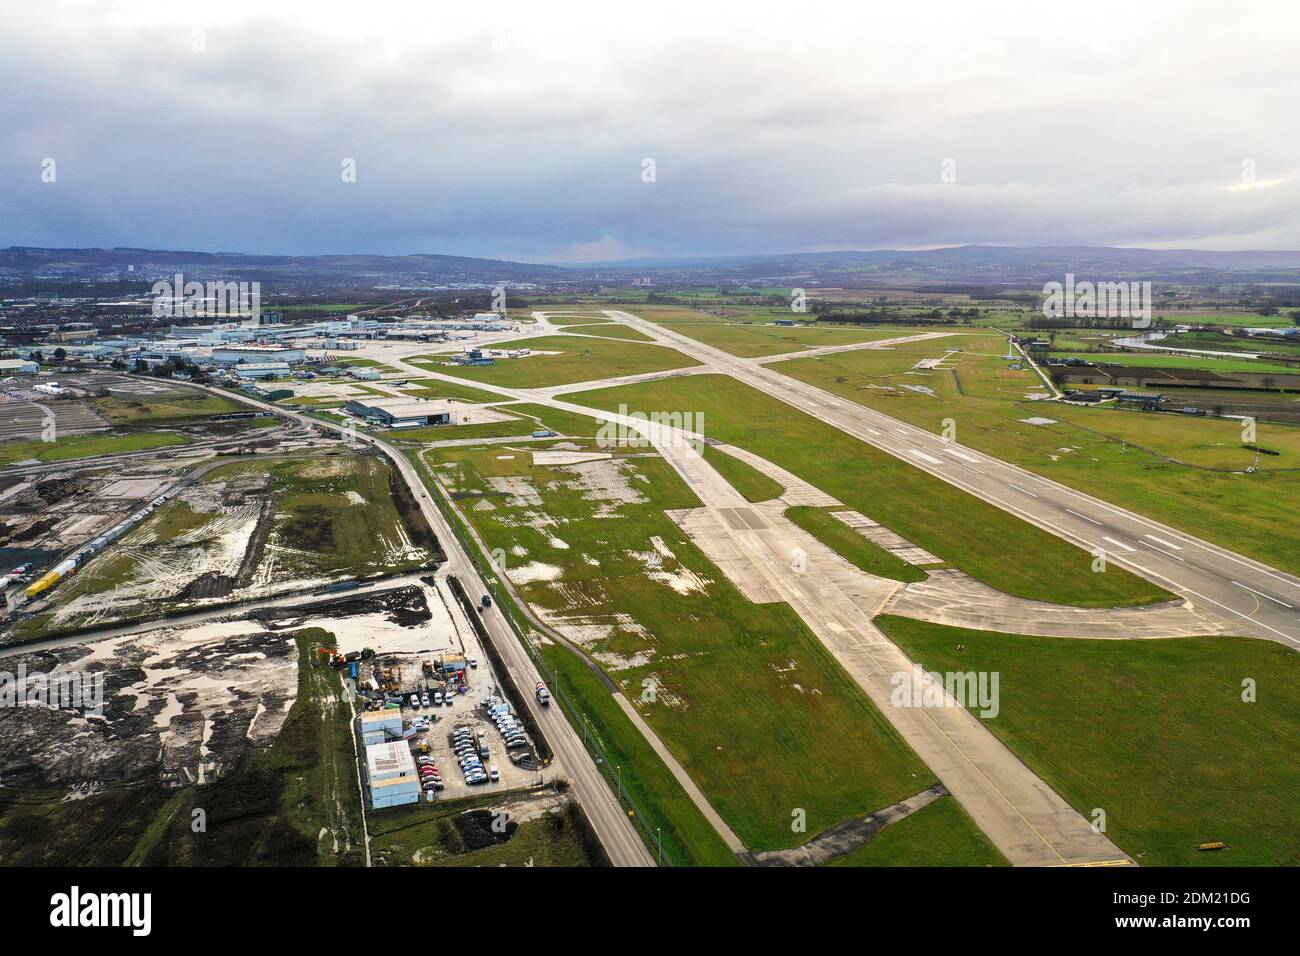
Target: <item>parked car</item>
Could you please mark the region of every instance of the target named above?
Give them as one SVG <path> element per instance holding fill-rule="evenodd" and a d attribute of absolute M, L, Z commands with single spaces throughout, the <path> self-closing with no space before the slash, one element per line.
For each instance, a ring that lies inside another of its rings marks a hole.
<path fill-rule="evenodd" d="M 496 765 L 491 765 L 489 769 L 489 778 L 494 782 L 499 781 L 500 777 L 499 771 Z"/>
<path fill-rule="evenodd" d="M 469 657 L 468 662 L 469 666 L 473 669 L 477 669 L 478 665 L 477 657 Z"/>
<path fill-rule="evenodd" d="M 430 698 L 427 694 L 421 695 L 420 701 L 421 705 L 427 708 L 427 707 L 431 706 L 431 702 Z"/>
<path fill-rule="evenodd" d="M 419 709 L 421 705 L 418 695 L 412 694 L 410 698 L 410 706 L 414 709 Z"/>
<path fill-rule="evenodd" d="M 526 740 L 517 738 L 510 741 L 506 744 L 507 749 L 512 750 L 526 748 L 528 745 Z"/>
<path fill-rule="evenodd" d="M 432 698 L 434 706 L 441 706 L 443 702 L 443 696 L 441 691 L 434 691 Z"/>

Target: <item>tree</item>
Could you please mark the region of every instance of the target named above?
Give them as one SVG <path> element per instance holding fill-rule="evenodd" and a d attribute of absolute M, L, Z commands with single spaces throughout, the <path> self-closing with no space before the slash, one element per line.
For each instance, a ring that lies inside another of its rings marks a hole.
<path fill-rule="evenodd" d="M 67 355 L 66 349 L 62 347 L 57 347 L 53 354 L 56 361 L 62 362 L 66 359 Z"/>

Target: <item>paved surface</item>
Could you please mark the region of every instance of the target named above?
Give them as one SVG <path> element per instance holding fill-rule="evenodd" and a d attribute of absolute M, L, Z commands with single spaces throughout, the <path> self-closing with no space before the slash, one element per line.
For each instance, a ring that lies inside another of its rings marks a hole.
<path fill-rule="evenodd" d="M 947 625 L 1020 634 L 1097 639 L 1153 639 L 1228 634 L 1231 626 L 1220 616 L 1183 601 L 1137 608 L 1082 608 L 1031 601 L 1004 594 L 955 569 L 930 570 L 928 580 L 905 585 L 884 605 L 883 612 Z"/>
<path fill-rule="evenodd" d="M 1124 567 L 1186 598 L 1204 612 L 1222 617 L 1233 633 L 1266 638 L 1300 649 L 1300 579 L 1251 559 L 968 448 L 786 376 L 753 361 L 740 358 L 624 312 L 611 310 L 606 314 L 707 363 L 715 371 L 728 374 L 1035 525 L 1089 550 L 1104 551 L 1108 562 Z"/>
<path fill-rule="evenodd" d="M 691 487 L 705 507 L 670 513 L 708 557 L 751 601 L 784 601 L 793 608 L 1012 864 L 1043 866 L 1129 862 L 1127 856 L 1022 763 L 970 712 L 940 690 L 947 707 L 896 707 L 893 697 L 898 675 L 911 675 L 915 666 L 909 657 L 870 622 L 899 584 L 863 573 L 783 517 L 783 502 L 751 505 L 693 449 L 665 428 L 641 423 L 641 429 Z"/>
<path fill-rule="evenodd" d="M 525 690 L 524 699 L 566 772 L 575 792 L 610 859 L 617 866 L 653 866 L 653 858 L 590 758 L 579 737 L 557 707 L 541 707 Z M 357 439 L 384 452 L 405 480 L 447 555 L 447 561 L 438 573 L 456 575 L 470 595 L 486 593 L 487 589 L 470 559 L 460 547 L 457 538 L 428 494 L 417 471 L 405 455 L 386 442 L 367 434 L 361 434 Z M 542 679 L 502 612 L 495 605 L 480 616 L 508 671 L 521 689 L 529 688 Z M 273 411 L 284 417 L 342 432 L 344 428 L 311 419 L 299 413 L 240 397 L 246 403 Z"/>

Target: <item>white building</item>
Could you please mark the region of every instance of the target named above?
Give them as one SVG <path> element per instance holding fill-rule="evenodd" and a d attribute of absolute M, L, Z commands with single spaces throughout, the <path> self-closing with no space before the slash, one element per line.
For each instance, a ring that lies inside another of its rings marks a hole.
<path fill-rule="evenodd" d="M 366 747 L 367 779 L 370 787 L 372 808 L 376 809 L 418 802 L 421 791 L 419 777 L 408 745 L 404 740 L 391 743 L 374 744 Z"/>
<path fill-rule="evenodd" d="M 295 364 L 305 362 L 306 354 L 304 349 L 280 345 L 264 345 L 251 344 L 234 346 L 214 347 L 212 353 L 212 361 L 217 364 L 228 364 L 232 365 L 242 362 L 253 364 L 276 362 Z"/>

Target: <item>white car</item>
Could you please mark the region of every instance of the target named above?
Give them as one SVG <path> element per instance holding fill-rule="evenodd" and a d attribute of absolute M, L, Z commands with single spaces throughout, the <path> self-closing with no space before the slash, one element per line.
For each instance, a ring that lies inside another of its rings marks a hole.
<path fill-rule="evenodd" d="M 499 781 L 500 777 L 499 771 L 496 765 L 494 764 L 489 767 L 489 779 L 494 782 Z"/>
<path fill-rule="evenodd" d="M 427 694 L 423 694 L 421 697 L 420 703 L 426 708 L 431 706 L 431 702 L 429 697 Z"/>

